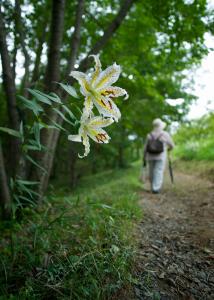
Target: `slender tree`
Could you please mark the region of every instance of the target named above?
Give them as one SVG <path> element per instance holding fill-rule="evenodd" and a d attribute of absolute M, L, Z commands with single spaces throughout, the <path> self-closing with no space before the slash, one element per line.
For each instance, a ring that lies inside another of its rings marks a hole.
<path fill-rule="evenodd" d="M 1 144 L 1 140 L 0 143 L 0 204 L 2 208 L 2 217 L 5 219 L 9 218 L 11 214 L 11 199 L 10 192 L 9 190 L 7 177 L 5 167 L 4 158 Z"/>
<path fill-rule="evenodd" d="M 32 73 L 31 84 L 32 88 L 34 86 L 39 78 L 40 74 L 41 58 L 47 33 L 48 24 L 46 20 L 45 20 L 41 29 L 41 31 L 39 35 L 37 43 L 36 56 L 34 63 L 34 68 Z"/>
<path fill-rule="evenodd" d="M 59 132 L 58 130 L 54 130 L 50 131 L 50 129 L 47 134 L 48 134 L 48 139 L 46 134 L 43 139 L 43 141 L 47 148 L 51 149 L 51 151 L 50 152 L 46 152 L 43 158 L 43 167 L 44 165 L 48 173 L 43 173 L 41 177 L 40 178 L 40 192 L 41 198 L 47 188 L 52 168 L 57 144 L 59 136 Z M 70 72 L 74 67 L 75 62 L 78 54 L 78 52 L 80 41 L 80 32 L 83 12 L 84 10 L 84 0 L 79 0 L 77 6 L 75 24 L 75 29 L 72 37 L 71 42 L 70 54 L 68 58 L 68 65 L 66 71 L 67 78 Z M 56 113 L 52 113 L 51 115 L 51 119 L 57 121 L 58 123 L 63 121 L 61 120 L 63 119 L 58 119 L 58 117 Z"/>
<path fill-rule="evenodd" d="M 21 15 L 21 11 L 20 0 L 15 0 L 15 12 L 16 30 L 19 37 L 19 40 L 24 57 L 24 68 L 25 72 L 23 77 L 21 87 L 21 91 L 23 96 L 27 97 L 28 95 L 27 87 L 29 86 L 29 78 L 30 74 L 29 70 L 30 64 L 30 57 L 26 44 L 26 39 L 24 30 L 24 26 L 23 21 Z"/>
<path fill-rule="evenodd" d="M 48 55 L 48 60 L 45 77 L 45 87 L 46 91 L 51 92 L 55 92 L 57 88 L 56 82 L 60 81 L 60 52 L 62 43 L 64 24 L 65 0 L 52 0 L 52 11 L 50 32 L 50 37 Z M 55 148 L 52 148 L 52 142 L 54 134 L 54 130 L 46 130 L 44 129 L 41 136 L 42 144 L 49 150 L 44 153 L 38 153 L 37 158 L 47 171 L 45 173 L 38 169 L 34 168 L 32 173 L 31 177 L 36 179 L 40 181 L 39 190 L 40 195 L 42 196 L 45 189 L 46 189 L 48 180 L 51 172 L 50 159 L 55 153 Z M 47 114 L 51 120 L 56 118 L 56 112 L 46 110 Z"/>
<path fill-rule="evenodd" d="M 0 51 L 2 64 L 3 78 L 3 85 L 7 102 L 7 106 L 10 125 L 11 128 L 15 130 L 19 130 L 20 124 L 20 119 L 17 107 L 16 98 L 16 92 L 14 72 L 11 63 L 7 43 L 6 38 L 6 34 L 3 16 L 1 8 L 1 3 L 0 5 Z M 10 170 L 12 171 L 12 175 L 16 175 L 15 174 L 18 164 L 20 153 L 20 142 L 17 138 L 13 137 L 9 140 L 11 140 L 10 155 L 9 160 L 10 158 Z"/>
<path fill-rule="evenodd" d="M 74 26 L 75 28 L 71 41 L 70 55 L 69 55 L 67 64 L 66 77 L 68 77 L 70 73 L 74 68 L 75 63 L 77 58 L 79 46 L 80 44 L 80 36 L 82 21 L 82 17 L 84 10 L 84 1 L 86 0 L 79 0 L 77 6 L 75 23 Z"/>
<path fill-rule="evenodd" d="M 55 91 L 56 87 L 56 82 L 59 81 L 60 77 L 60 53 L 62 42 L 63 33 L 64 27 L 64 22 L 65 4 L 65 0 L 53 0 L 52 3 L 52 12 L 50 34 L 50 38 L 48 54 L 48 62 L 45 77 L 45 86 L 47 91 L 51 92 Z"/>

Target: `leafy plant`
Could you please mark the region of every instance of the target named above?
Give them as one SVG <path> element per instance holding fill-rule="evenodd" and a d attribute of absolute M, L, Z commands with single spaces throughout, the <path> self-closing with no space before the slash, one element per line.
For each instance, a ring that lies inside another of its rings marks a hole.
<path fill-rule="evenodd" d="M 135 240 L 134 233 L 135 227 L 134 222 L 141 218 L 141 209 L 139 208 L 137 191 L 140 186 L 137 179 L 139 164 L 129 168 L 126 173 L 119 171 L 106 171 L 94 177 L 89 176 L 84 178 L 77 189 L 71 194 L 66 192 L 63 186 L 57 189 L 58 193 L 54 195 L 49 194 L 47 201 L 36 210 L 25 206 L 23 219 L 19 223 L 13 222 L 11 231 L 7 226 L 1 227 L 2 237 L 0 244 L 1 253 L 0 274 L 0 295 L 7 298 L 11 297 L 23 299 L 103 299 L 108 299 L 120 292 L 124 288 L 128 289 L 133 280 L 132 273 L 132 267 L 135 257 Z"/>

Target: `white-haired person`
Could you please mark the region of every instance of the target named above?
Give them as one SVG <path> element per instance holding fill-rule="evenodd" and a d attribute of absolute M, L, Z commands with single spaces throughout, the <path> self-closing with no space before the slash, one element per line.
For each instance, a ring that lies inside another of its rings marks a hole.
<path fill-rule="evenodd" d="M 145 141 L 144 150 L 144 166 L 148 161 L 149 169 L 149 176 L 151 185 L 151 189 L 152 193 L 158 194 L 161 190 L 163 182 L 164 171 L 166 163 L 167 154 L 167 150 L 171 150 L 175 147 L 172 139 L 168 132 L 164 130 L 166 124 L 160 119 L 158 118 L 153 121 L 153 129 L 147 136 Z"/>

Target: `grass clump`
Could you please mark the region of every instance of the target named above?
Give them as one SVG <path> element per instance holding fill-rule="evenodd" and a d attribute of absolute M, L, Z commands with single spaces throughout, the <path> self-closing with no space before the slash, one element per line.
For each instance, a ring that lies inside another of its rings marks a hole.
<path fill-rule="evenodd" d="M 23 213 L 23 219 L 19 222 L 1 223 L 2 238 L 0 244 L 1 259 L 0 264 L 1 268 L 0 283 L 0 299 L 94 299 L 111 299 L 125 287 L 132 281 L 131 270 L 134 254 L 133 223 L 140 217 L 141 213 L 138 203 L 137 189 L 139 188 L 138 177 L 138 165 L 122 171 L 110 171 L 91 177 L 85 177 L 79 186 L 72 194 L 67 192 L 62 188 L 58 190 L 56 195 L 50 195 L 47 200 L 37 211 L 26 207 Z"/>
<path fill-rule="evenodd" d="M 186 143 L 181 144 L 177 144 L 177 145 L 174 152 L 176 157 L 188 161 L 192 160 L 201 161 L 213 161 L 214 159 L 214 152 L 213 150 L 214 146 L 214 142 L 213 138 L 207 138 L 207 140 L 202 140 L 204 139 L 198 140 L 192 140 L 186 141 Z"/>
<path fill-rule="evenodd" d="M 176 133 L 175 132 L 174 138 L 176 143 L 176 147 L 174 152 L 176 156 L 180 159 L 186 160 L 188 161 L 192 160 L 199 161 L 214 161 L 214 150 L 213 152 L 214 144 L 213 134 L 214 126 L 214 113 L 210 113 L 198 119 L 181 125 Z"/>

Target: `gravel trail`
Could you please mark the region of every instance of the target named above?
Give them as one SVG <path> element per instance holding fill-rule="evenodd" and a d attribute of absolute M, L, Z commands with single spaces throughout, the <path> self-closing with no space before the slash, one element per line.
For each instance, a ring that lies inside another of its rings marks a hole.
<path fill-rule="evenodd" d="M 139 226 L 138 234 L 139 238 L 138 263 L 136 270 L 139 283 L 135 287 L 135 299 L 148 300 L 152 299 L 161 300 L 179 299 L 188 300 L 214 300 L 214 184 L 208 181 L 194 176 L 176 172 L 174 185 L 166 180 L 162 194 L 158 195 L 153 195 L 147 190 L 142 191 L 141 203 L 143 211 L 143 220 Z"/>

